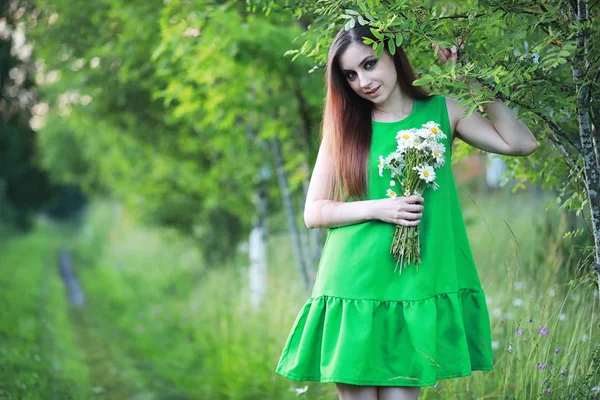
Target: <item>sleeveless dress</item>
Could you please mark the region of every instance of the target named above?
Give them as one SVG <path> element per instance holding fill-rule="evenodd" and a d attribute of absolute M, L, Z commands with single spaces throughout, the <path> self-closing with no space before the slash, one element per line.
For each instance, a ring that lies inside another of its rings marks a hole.
<path fill-rule="evenodd" d="M 386 199 L 386 191 L 390 188 L 391 172 L 385 169 L 379 177 L 379 155 L 385 157 L 396 149 L 395 135 L 399 130 L 420 127 L 431 120 L 437 123 L 448 138 L 439 140 L 446 146 L 445 164 L 436 170 L 438 189 L 427 188 L 422 195 L 424 208 L 420 224 L 421 260 L 418 270 L 410 263 L 399 275 L 390 250 L 395 225 L 375 220 L 329 229 L 324 245 L 312 293 L 298 314 L 282 352 L 275 372 L 290 379 L 303 381 L 337 382 L 359 385 L 388 386 L 432 386 L 439 379 L 467 376 L 474 370 L 493 370 L 490 323 L 485 299 L 468 240 L 451 166 L 452 135 L 444 96 L 433 96 L 425 100 L 415 100 L 411 115 L 398 122 L 372 122 L 373 130 L 367 173 L 367 199 Z M 403 192 L 398 184 L 392 188 L 401 196 Z"/>

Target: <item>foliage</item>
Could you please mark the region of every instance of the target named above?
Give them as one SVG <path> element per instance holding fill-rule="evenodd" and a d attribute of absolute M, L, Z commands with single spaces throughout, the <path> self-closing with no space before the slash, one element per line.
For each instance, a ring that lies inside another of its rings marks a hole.
<path fill-rule="evenodd" d="M 82 182 L 90 193 L 111 193 L 132 206 L 139 218 L 169 226 L 195 237 L 211 263 L 230 257 L 239 242 L 248 232 L 253 215 L 252 198 L 258 174 L 272 162 L 268 142 L 275 136 L 282 140 L 293 191 L 298 192 L 308 173 L 298 165 L 310 163 L 315 154 L 314 133 L 321 90 L 318 80 L 303 73 L 307 64 L 293 63 L 281 56 L 301 30 L 288 16 L 269 17 L 245 13 L 245 4 L 237 2 L 183 1 L 132 3 L 104 1 L 73 8 L 68 1 L 38 2 L 39 16 L 32 23 L 37 53 L 45 77 L 58 71 L 61 79 L 43 84 L 42 94 L 51 107 L 39 139 L 43 163 L 56 177 L 68 182 Z M 270 193 L 273 200 L 278 198 L 277 186 L 272 178 Z M 273 210 L 277 210 L 279 202 L 271 201 Z"/>
<path fill-rule="evenodd" d="M 597 24 L 598 7 L 590 7 L 590 19 L 583 25 L 575 21 L 571 3 L 564 1 L 527 1 L 515 0 L 508 3 L 494 0 L 452 2 L 433 2 L 370 0 L 283 1 L 249 0 L 249 8 L 271 14 L 292 9 L 297 17 L 310 19 L 311 23 L 301 44 L 287 53 L 295 56 L 304 55 L 312 58 L 317 69 L 326 63 L 326 50 L 337 30 L 343 27 L 347 29 L 357 24 L 369 24 L 378 40 L 365 42 L 381 53 L 385 40 L 389 39 L 387 50 L 392 52 L 397 45 L 406 49 L 419 75 L 416 85 L 425 85 L 435 93 L 449 95 L 470 106 L 469 112 L 480 109 L 481 105 L 496 97 L 507 102 L 535 133 L 543 148 L 528 158 L 505 157 L 510 175 L 517 178 L 515 189 L 522 188 L 524 180 L 559 190 L 565 207 L 572 210 L 579 210 L 586 206 L 577 118 L 578 100 L 572 69 L 576 62 L 576 41 L 578 32 L 584 30 L 589 37 L 586 55 L 587 69 L 580 85 L 600 94 L 598 83 L 600 31 Z M 457 44 L 460 37 L 465 45 L 461 52 L 462 61 L 454 70 L 448 62 L 444 68 L 438 65 L 432 42 L 448 46 Z M 456 152 L 457 159 L 474 151 L 461 142 Z M 478 88 L 456 79 L 458 75 L 482 83 Z M 592 95 L 592 109 L 598 109 L 596 96 Z"/>
<path fill-rule="evenodd" d="M 36 133 L 30 128 L 35 88 L 33 80 L 33 67 L 28 44 L 23 42 L 23 25 L 22 16 L 25 11 L 25 6 L 20 7 L 19 2 L 0 1 L 0 217 L 4 222 L 13 224 L 22 229 L 31 228 L 31 216 L 44 207 L 53 195 L 54 190 L 46 173 L 40 169 L 36 163 L 36 153 L 35 149 Z"/>

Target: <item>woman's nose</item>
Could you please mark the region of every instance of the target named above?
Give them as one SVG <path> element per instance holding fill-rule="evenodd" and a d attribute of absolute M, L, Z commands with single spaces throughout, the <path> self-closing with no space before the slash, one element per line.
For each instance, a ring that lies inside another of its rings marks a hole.
<path fill-rule="evenodd" d="M 365 88 L 370 86 L 371 80 L 367 75 L 359 75 L 359 85 L 361 88 Z"/>

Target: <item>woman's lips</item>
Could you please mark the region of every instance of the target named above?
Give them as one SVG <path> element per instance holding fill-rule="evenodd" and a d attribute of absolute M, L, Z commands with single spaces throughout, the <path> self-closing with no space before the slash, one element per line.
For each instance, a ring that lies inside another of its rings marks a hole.
<path fill-rule="evenodd" d="M 370 96 L 374 96 L 374 95 L 378 94 L 378 89 L 379 91 L 380 86 L 378 87 L 374 90 L 370 92 L 366 92 L 366 94 Z"/>

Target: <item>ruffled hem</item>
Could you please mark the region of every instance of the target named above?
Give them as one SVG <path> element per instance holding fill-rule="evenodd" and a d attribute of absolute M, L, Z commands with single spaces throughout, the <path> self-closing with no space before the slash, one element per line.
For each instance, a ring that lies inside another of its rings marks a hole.
<path fill-rule="evenodd" d="M 477 370 L 493 370 L 490 327 L 484 291 L 476 289 L 462 289 L 456 292 L 440 294 L 426 299 L 403 301 L 390 301 L 340 298 L 326 295 L 310 298 L 297 316 L 276 369 L 277 373 L 290 379 L 304 381 L 337 382 L 352 384 L 386 386 L 433 386 L 437 380 L 466 376 Z"/>

